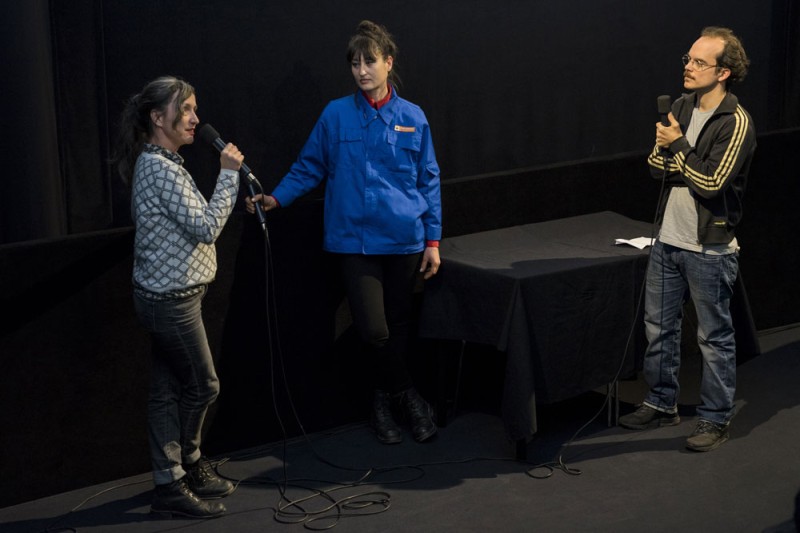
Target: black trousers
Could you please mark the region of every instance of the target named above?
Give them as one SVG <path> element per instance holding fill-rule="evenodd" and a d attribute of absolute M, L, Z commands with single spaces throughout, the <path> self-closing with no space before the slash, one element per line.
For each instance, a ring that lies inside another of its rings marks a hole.
<path fill-rule="evenodd" d="M 351 313 L 357 332 L 368 347 L 373 362 L 374 388 L 394 393 L 399 393 L 413 386 L 406 362 L 406 357 L 413 302 L 413 292 L 422 255 L 422 252 L 408 255 L 381 255 L 337 254 Z"/>

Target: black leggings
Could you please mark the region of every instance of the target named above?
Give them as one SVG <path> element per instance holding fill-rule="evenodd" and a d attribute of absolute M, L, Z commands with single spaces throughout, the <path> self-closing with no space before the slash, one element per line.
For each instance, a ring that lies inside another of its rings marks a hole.
<path fill-rule="evenodd" d="M 422 253 L 406 255 L 377 255 L 341 254 L 339 262 L 354 324 L 361 338 L 370 349 L 371 358 L 374 362 L 374 388 L 397 394 L 412 387 L 412 382 L 406 363 L 406 355 L 413 300 L 413 293 Z"/>

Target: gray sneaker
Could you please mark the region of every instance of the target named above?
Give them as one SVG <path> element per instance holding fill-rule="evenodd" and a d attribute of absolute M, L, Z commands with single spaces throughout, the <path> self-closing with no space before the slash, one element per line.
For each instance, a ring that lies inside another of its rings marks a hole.
<path fill-rule="evenodd" d="M 686 440 L 686 447 L 691 450 L 702 452 L 714 450 L 729 439 L 728 426 L 700 419 L 695 429 L 691 436 Z"/>
<path fill-rule="evenodd" d="M 680 423 L 680 416 L 676 413 L 666 413 L 655 409 L 646 405 L 642 405 L 634 412 L 619 418 L 619 425 L 625 428 L 639 430 L 664 426 L 673 426 Z"/>

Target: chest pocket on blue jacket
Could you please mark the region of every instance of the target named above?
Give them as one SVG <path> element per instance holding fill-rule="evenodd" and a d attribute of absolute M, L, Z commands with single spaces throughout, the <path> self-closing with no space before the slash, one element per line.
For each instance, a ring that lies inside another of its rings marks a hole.
<path fill-rule="evenodd" d="M 387 141 L 391 149 L 393 158 L 393 170 L 404 172 L 408 172 L 415 177 L 419 158 L 419 153 L 421 149 L 422 137 L 421 133 L 416 131 L 412 132 L 405 132 L 389 131 L 387 134 Z"/>
<path fill-rule="evenodd" d="M 363 131 L 359 128 L 342 128 L 333 133 L 332 140 L 334 148 L 331 153 L 333 159 L 331 162 L 333 170 L 339 165 L 350 167 L 360 167 L 364 157 Z"/>

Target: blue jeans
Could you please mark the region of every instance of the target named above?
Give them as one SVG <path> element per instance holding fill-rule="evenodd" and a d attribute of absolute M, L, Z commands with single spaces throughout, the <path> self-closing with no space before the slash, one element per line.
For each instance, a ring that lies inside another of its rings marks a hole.
<path fill-rule="evenodd" d="M 152 337 L 152 365 L 148 407 L 148 432 L 154 481 L 156 485 L 165 484 L 181 478 L 185 475 L 182 464 L 196 462 L 200 457 L 201 430 L 208 407 L 218 396 L 219 385 L 201 314 L 201 303 L 207 289 L 203 286 L 199 293 L 187 297 L 161 300 L 149 298 L 134 292 L 134 306 L 139 320 Z"/>
<path fill-rule="evenodd" d="M 697 338 L 703 362 L 700 392 L 701 403 L 697 410 L 698 417 L 719 424 L 728 424 L 733 416 L 736 370 L 734 330 L 729 308 L 734 283 L 738 274 L 738 254 L 712 255 L 688 251 L 656 241 L 652 250 L 646 283 L 645 312 L 645 327 L 649 345 L 643 363 L 644 377 L 650 389 L 644 403 L 658 410 L 671 413 L 676 412 L 680 387 L 678 382 L 683 306 L 690 294 L 697 314 L 698 324 Z"/>

